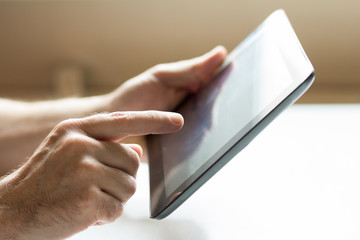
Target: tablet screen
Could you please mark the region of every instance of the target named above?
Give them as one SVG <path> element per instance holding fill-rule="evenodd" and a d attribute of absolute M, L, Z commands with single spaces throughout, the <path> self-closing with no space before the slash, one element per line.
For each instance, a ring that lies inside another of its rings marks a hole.
<path fill-rule="evenodd" d="M 234 137 L 234 132 L 239 132 L 292 84 L 292 78 L 276 45 L 264 31 L 247 40 L 247 46 L 243 45 L 230 54 L 227 65 L 218 76 L 214 79 L 198 94 L 193 96 L 184 103 L 178 111 L 184 116 L 185 123 L 182 130 L 174 134 L 164 135 L 161 139 L 164 180 L 166 196 L 173 194 L 183 183 L 197 172 L 202 166 L 206 167 L 212 165 L 217 158 L 212 157 Z M 181 145 L 168 144 L 176 141 Z"/>
<path fill-rule="evenodd" d="M 179 107 L 176 111 L 184 116 L 184 126 L 179 132 L 163 135 L 152 136 L 149 140 L 151 199 L 152 216 L 156 216 L 167 208 L 162 217 L 168 214 L 190 195 L 229 160 L 226 156 L 237 145 L 246 146 L 245 142 L 249 142 L 276 116 L 274 109 L 282 109 L 292 103 L 291 99 L 299 97 L 310 85 L 313 79 L 313 69 L 298 41 L 284 12 L 279 10 L 273 14 L 236 48 L 230 53 L 222 66 L 212 80 L 197 93 L 188 97 Z M 249 139 L 245 140 L 249 132 L 254 132 Z M 307 86 L 297 91 L 305 82 Z M 260 122 L 266 122 L 261 127 Z M 170 205 L 174 207 L 169 210 Z M 177 203 L 173 204 L 176 199 Z"/>

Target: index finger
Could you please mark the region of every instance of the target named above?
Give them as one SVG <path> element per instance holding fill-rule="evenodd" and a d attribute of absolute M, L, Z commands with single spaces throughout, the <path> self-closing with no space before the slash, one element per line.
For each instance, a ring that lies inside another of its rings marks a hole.
<path fill-rule="evenodd" d="M 183 117 L 179 114 L 170 112 L 152 111 L 140 111 L 138 112 L 116 112 L 105 114 L 100 114 L 80 119 L 77 120 L 77 127 L 93 138 L 98 140 L 117 141 L 129 136 L 145 135 L 150 134 L 163 134 L 177 131 L 183 127 Z"/>

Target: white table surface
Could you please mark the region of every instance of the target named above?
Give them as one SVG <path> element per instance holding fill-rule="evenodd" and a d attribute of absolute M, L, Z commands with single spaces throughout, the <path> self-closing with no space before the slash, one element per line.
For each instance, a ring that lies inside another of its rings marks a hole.
<path fill-rule="evenodd" d="M 91 227 L 83 232 L 72 237 L 73 240 L 110 239 L 126 239 L 169 240 L 184 239 L 188 240 L 251 239 L 328 239 L 360 239 L 360 105 L 295 105 L 288 109 L 267 128 L 226 166 L 171 215 L 162 221 L 149 219 L 148 175 L 146 165 L 142 165 L 138 177 L 138 191 L 126 206 L 125 214 L 113 223 L 103 226 Z"/>

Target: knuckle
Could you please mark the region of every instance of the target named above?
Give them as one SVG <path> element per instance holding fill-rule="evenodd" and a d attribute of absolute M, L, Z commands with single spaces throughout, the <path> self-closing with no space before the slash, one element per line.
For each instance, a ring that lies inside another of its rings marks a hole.
<path fill-rule="evenodd" d="M 84 157 L 78 161 L 76 167 L 76 174 L 82 179 L 92 179 L 102 171 L 101 164 L 99 163 L 95 160 L 90 157 Z"/>
<path fill-rule="evenodd" d="M 78 124 L 77 124 L 75 119 L 69 119 L 62 121 L 58 124 L 56 125 L 55 130 L 57 132 L 61 133 L 65 133 L 69 130 L 74 128 L 77 127 Z"/>
<path fill-rule="evenodd" d="M 119 150 L 119 152 L 122 156 L 122 161 L 125 167 L 123 170 L 128 174 L 132 175 L 130 176 L 135 176 L 138 169 L 139 169 L 141 162 L 140 156 L 139 155 L 136 151 L 125 145 L 121 144 Z"/>
<path fill-rule="evenodd" d="M 81 188 L 77 191 L 76 195 L 74 195 L 75 202 L 74 206 L 77 214 L 81 214 L 87 222 L 86 227 L 92 224 L 97 221 L 102 219 L 101 215 L 100 214 L 101 212 L 99 211 L 100 207 L 98 207 L 102 204 L 101 193 L 97 187 L 93 185 L 88 185 Z"/>
<path fill-rule="evenodd" d="M 134 178 L 130 176 L 129 176 L 126 182 L 127 195 L 125 200 L 124 198 L 125 202 L 126 201 L 132 196 L 135 194 L 137 188 L 137 184 L 135 178 Z"/>
<path fill-rule="evenodd" d="M 100 195 L 99 191 L 97 191 L 96 187 L 91 185 L 88 185 L 88 186 L 79 191 L 79 194 L 80 200 L 78 204 L 78 208 L 83 209 L 94 209 L 95 206 L 98 206 L 101 200 L 100 199 Z"/>
<path fill-rule="evenodd" d="M 147 118 L 150 120 L 154 120 L 158 118 L 157 114 L 155 113 L 157 112 L 152 111 L 148 111 L 147 114 Z"/>
<path fill-rule="evenodd" d="M 131 166 L 132 170 L 136 173 L 140 166 L 140 158 L 138 154 L 133 151 L 132 155 L 134 156 L 131 159 Z"/>
<path fill-rule="evenodd" d="M 111 119 L 110 124 L 116 129 L 118 129 L 120 126 L 120 130 L 122 128 L 126 128 L 126 125 L 129 120 L 131 120 L 132 116 L 133 115 L 129 112 L 115 112 L 110 114 Z"/>
<path fill-rule="evenodd" d="M 133 171 L 137 171 L 140 166 L 140 157 L 136 151 L 132 149 L 130 149 L 129 151 L 130 159 L 129 157 L 131 167 L 135 170 Z"/>
<path fill-rule="evenodd" d="M 114 120 L 114 124 L 117 124 L 130 119 L 130 113 L 128 112 L 113 112 L 115 113 L 111 113 L 112 120 Z"/>
<path fill-rule="evenodd" d="M 48 136 L 47 140 L 48 140 L 49 143 L 57 143 L 57 142 L 61 144 L 61 146 L 68 147 L 73 147 L 73 145 L 77 146 L 77 147 L 81 146 L 81 140 L 85 140 L 85 136 L 81 136 L 83 135 L 78 131 L 76 129 L 79 124 L 77 120 L 75 119 L 69 119 L 61 122 L 56 125 Z"/>
<path fill-rule="evenodd" d="M 76 148 L 80 150 L 81 149 L 86 145 L 85 142 L 85 140 L 77 134 L 69 134 L 64 138 L 63 142 L 63 146 L 66 148 L 70 148 L 71 149 Z"/>
<path fill-rule="evenodd" d="M 71 129 L 73 128 L 68 120 L 66 120 L 57 124 L 53 129 L 49 135 L 49 141 L 52 142 L 56 142 L 60 139 L 64 138 L 63 137 L 68 135 L 70 130 Z"/>
<path fill-rule="evenodd" d="M 70 132 L 63 137 L 62 146 L 68 151 L 73 151 L 73 152 L 78 154 L 91 153 L 95 151 L 97 149 L 101 147 L 98 141 L 82 134 L 77 132 Z"/>
<path fill-rule="evenodd" d="M 147 111 L 146 114 L 147 121 L 148 120 L 151 122 L 157 122 L 160 118 L 160 116 L 158 112 L 154 111 Z"/>
<path fill-rule="evenodd" d="M 102 203 L 102 209 L 100 210 L 102 213 L 102 218 L 108 220 L 106 221 L 112 222 L 122 215 L 123 211 L 123 205 L 120 201 L 111 199 L 111 200 L 106 201 L 103 205 Z"/>
<path fill-rule="evenodd" d="M 136 191 L 137 187 L 137 184 L 134 178 L 132 178 L 132 180 L 129 185 L 129 187 L 130 197 L 134 195 Z"/>
<path fill-rule="evenodd" d="M 135 157 L 134 159 L 133 157 L 133 164 L 136 172 L 138 169 L 139 169 L 141 160 L 140 161 L 140 156 L 136 153 L 134 153 Z"/>
<path fill-rule="evenodd" d="M 89 224 L 93 224 L 95 222 L 112 222 L 122 215 L 123 211 L 123 203 L 117 199 L 109 198 L 104 198 L 104 196 L 98 188 L 94 186 L 87 186 L 78 192 L 79 199 L 76 205 L 76 210 L 88 217 Z"/>

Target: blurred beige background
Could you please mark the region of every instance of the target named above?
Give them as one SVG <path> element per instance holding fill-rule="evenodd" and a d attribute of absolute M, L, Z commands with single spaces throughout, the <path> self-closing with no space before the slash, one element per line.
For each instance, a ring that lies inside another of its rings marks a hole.
<path fill-rule="evenodd" d="M 67 95 L 66 90 L 61 90 L 64 84 L 56 79 L 73 79 L 68 84 L 74 91 L 85 95 L 102 93 L 111 90 L 122 82 L 158 63 L 173 61 L 197 56 L 220 44 L 231 50 L 273 11 L 279 8 L 285 9 L 301 42 L 315 68 L 316 74 L 316 82 L 300 102 L 311 103 L 349 103 L 360 102 L 360 2 L 355 0 L 297 0 L 183 0 L 179 1 L 167 0 L 69 1 L 52 0 L 34 1 L 29 0 L 17 1 L 0 1 L 0 97 L 25 98 L 29 99 L 50 98 L 56 96 L 56 92 Z"/>

